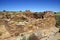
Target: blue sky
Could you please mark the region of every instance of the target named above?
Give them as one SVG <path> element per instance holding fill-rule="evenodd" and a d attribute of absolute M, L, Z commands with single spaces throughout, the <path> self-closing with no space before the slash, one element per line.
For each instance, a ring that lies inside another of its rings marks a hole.
<path fill-rule="evenodd" d="M 18 11 L 22 10 L 22 11 L 26 10 L 37 11 L 37 12 L 42 11 L 48 11 L 46 10 L 51 11 L 49 10 L 53 11 L 60 12 L 60 0 L 0 0 L 0 11 L 4 10 L 11 11 Z"/>

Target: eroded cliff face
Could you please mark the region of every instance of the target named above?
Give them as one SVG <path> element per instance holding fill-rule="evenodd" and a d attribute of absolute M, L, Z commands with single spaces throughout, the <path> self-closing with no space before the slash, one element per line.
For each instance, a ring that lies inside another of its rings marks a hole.
<path fill-rule="evenodd" d="M 0 26 L 3 25 L 2 29 L 0 29 L 0 30 L 4 29 L 2 33 L 1 31 L 1 34 L 0 39 L 3 40 L 48 40 L 52 39 L 55 34 L 59 31 L 59 29 L 55 27 L 56 22 L 54 14 L 54 12 L 50 11 L 46 11 L 42 13 L 40 13 L 42 14 L 38 13 L 24 12 L 23 14 L 18 12 L 19 13 L 14 14 L 14 15 L 11 13 L 2 13 L 5 15 L 1 15 L 4 17 L 0 18 L 0 21 L 3 23 L 0 23 Z"/>

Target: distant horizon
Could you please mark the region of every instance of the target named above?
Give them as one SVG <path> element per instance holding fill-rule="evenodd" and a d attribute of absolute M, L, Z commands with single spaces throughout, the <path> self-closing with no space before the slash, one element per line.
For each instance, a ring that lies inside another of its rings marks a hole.
<path fill-rule="evenodd" d="M 18 11 L 10 11 L 6 10 L 6 12 L 20 12 L 20 11 L 25 12 L 25 10 L 23 11 L 22 10 Z M 29 10 L 32 12 L 45 12 L 43 11 L 33 11 Z M 52 11 L 53 12 L 60 12 L 60 11 Z M 44 10 L 46 11 L 50 11 L 52 10 Z M 2 11 L 4 10 L 0 11 L 0 12 L 4 12 Z"/>
<path fill-rule="evenodd" d="M 7 11 L 21 11 L 30 10 L 34 12 L 38 12 L 49 11 L 60 12 L 60 0 L 0 0 L 0 11 L 6 10 Z"/>

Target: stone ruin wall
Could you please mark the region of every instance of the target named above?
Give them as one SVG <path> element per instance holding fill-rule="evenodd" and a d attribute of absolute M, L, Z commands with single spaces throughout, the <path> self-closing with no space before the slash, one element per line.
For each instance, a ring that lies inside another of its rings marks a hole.
<path fill-rule="evenodd" d="M 42 35 L 43 38 L 44 36 L 44 34 L 45 32 L 47 36 L 51 34 L 48 34 L 51 32 L 51 33 L 56 32 L 54 33 L 58 32 L 58 30 L 55 26 L 56 24 L 55 15 L 54 17 L 54 12 L 50 11 L 45 11 L 47 12 L 44 12 L 40 14 L 33 13 L 29 12 L 24 12 L 24 14 L 17 13 L 14 15 L 10 14 L 6 14 L 6 13 L 2 16 L 4 17 L 0 19 L 2 23 L 0 23 L 0 25 L 5 25 L 5 27 L 9 34 L 9 37 L 13 36 L 17 34 L 25 34 L 25 35 L 27 39 L 26 40 L 30 37 L 27 35 L 30 35 L 34 33 L 34 36 L 35 34 L 38 38 L 39 39 L 43 40 L 39 37 Z M 17 20 L 23 20 L 22 22 L 18 21 L 20 22 L 14 22 Z M 41 32 L 42 34 L 39 33 Z M 54 31 L 52 32 L 50 31 Z M 38 36 L 39 34 L 40 36 Z M 3 20 L 3 21 L 2 22 L 2 20 Z M 55 29 L 54 30 L 54 28 L 55 28 Z M 23 37 L 22 36 L 22 38 L 23 38 Z M 19 39 L 20 39 L 20 38 L 19 37 Z"/>
<path fill-rule="evenodd" d="M 25 13 L 24 15 L 22 15 L 20 14 L 21 16 L 19 16 L 19 14 L 16 14 L 16 16 L 13 18 L 13 20 L 19 20 L 19 18 L 23 17 L 23 18 L 25 18 L 28 22 L 26 23 L 26 22 L 23 22 L 23 24 L 25 24 L 25 25 L 22 25 L 22 26 L 24 26 L 24 28 L 21 27 L 22 30 L 21 30 L 23 32 L 25 31 L 24 29 L 26 28 L 26 32 L 28 30 L 30 31 L 30 30 L 33 30 L 33 29 L 36 30 L 37 28 L 49 28 L 49 27 L 55 26 L 56 23 L 56 20 L 55 20 L 54 13 L 50 11 L 49 12 L 42 13 L 42 15 L 41 14 L 36 14 L 36 15 L 33 14 L 29 12 L 28 14 Z M 12 25 L 11 21 L 9 21 L 7 25 L 9 26 L 10 25 L 10 27 L 13 27 L 13 28 L 16 27 L 16 28 L 18 27 L 21 26 L 21 25 L 16 25 L 16 24 L 14 24 L 14 21 Z M 38 15 L 40 16 L 38 19 Z M 20 32 L 20 28 L 18 28 Z M 25 21 L 24 19 L 21 19 Z M 37 17 L 35 18 L 35 16 Z M 34 28 L 34 26 L 36 27 Z M 10 29 L 9 31 L 11 31 Z M 44 17 L 42 18 L 42 17 Z M 37 15 L 37 16 L 36 15 Z M 14 18 L 15 18 L 15 19 Z M 18 23 L 17 24 L 18 24 Z M 36 28 L 36 29 L 35 28 Z M 16 29 L 17 30 L 17 29 Z M 30 29 L 30 30 L 29 30 Z"/>

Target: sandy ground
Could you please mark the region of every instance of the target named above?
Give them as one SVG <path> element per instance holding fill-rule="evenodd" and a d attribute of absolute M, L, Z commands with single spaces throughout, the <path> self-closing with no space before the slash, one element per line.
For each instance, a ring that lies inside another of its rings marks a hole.
<path fill-rule="evenodd" d="M 59 34 L 58 32 L 52 40 L 60 40 L 60 32 Z"/>

